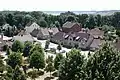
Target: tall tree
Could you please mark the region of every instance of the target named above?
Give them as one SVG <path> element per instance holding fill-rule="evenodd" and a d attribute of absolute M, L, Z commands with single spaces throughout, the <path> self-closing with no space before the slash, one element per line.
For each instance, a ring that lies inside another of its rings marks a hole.
<path fill-rule="evenodd" d="M 119 69 L 120 65 L 119 66 L 120 62 L 120 56 L 118 51 L 111 46 L 109 45 L 111 44 L 106 43 L 105 45 L 92 56 L 91 56 L 87 62 L 87 64 L 85 68 L 87 75 L 86 79 L 89 80 L 118 80 L 120 79 L 120 75 L 119 71 L 120 73 L 120 67 Z"/>
<path fill-rule="evenodd" d="M 18 40 L 14 41 L 14 43 L 12 45 L 12 51 L 17 52 L 23 52 L 23 49 L 24 45 L 19 41 Z"/>
<path fill-rule="evenodd" d="M 58 71 L 59 67 L 59 66 L 62 60 L 64 59 L 63 55 L 59 53 L 60 54 L 57 54 L 54 60 L 54 65 L 55 69 L 57 69 Z"/>
<path fill-rule="evenodd" d="M 32 43 L 28 41 L 27 40 L 24 44 L 23 53 L 24 58 L 25 57 L 29 56 L 31 48 L 33 47 Z"/>
<path fill-rule="evenodd" d="M 48 56 L 48 58 L 46 62 L 47 62 L 47 65 L 45 69 L 47 72 L 50 72 L 50 79 L 51 77 L 51 72 L 55 70 L 54 68 L 53 61 L 53 56 Z"/>
<path fill-rule="evenodd" d="M 39 70 L 40 67 L 41 69 L 45 67 L 45 64 L 44 57 L 40 52 L 36 51 L 34 51 L 32 55 L 31 53 L 30 60 L 30 66 L 33 67 L 37 68 Z"/>
<path fill-rule="evenodd" d="M 50 44 L 50 40 L 47 40 L 45 44 L 45 49 L 48 49 Z"/>
<path fill-rule="evenodd" d="M 7 63 L 9 65 L 13 68 L 15 68 L 16 65 L 21 65 L 22 61 L 22 55 L 20 53 L 16 53 L 14 52 L 12 53 L 8 56 Z"/>
<path fill-rule="evenodd" d="M 63 60 L 62 61 L 59 68 L 59 80 L 80 80 L 78 79 L 84 80 L 85 73 L 84 73 L 83 69 L 83 65 L 84 61 L 87 61 L 85 60 L 83 55 L 81 55 L 80 51 L 75 49 L 73 49 L 68 53 L 67 57 Z"/>

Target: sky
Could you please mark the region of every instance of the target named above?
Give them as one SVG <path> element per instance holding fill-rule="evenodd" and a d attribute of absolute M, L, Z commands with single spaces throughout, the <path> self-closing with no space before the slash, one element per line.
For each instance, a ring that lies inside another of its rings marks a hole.
<path fill-rule="evenodd" d="M 0 3 L 0 11 L 5 10 L 10 10 L 25 11 L 96 11 L 111 10 L 120 10 L 120 0 L 1 0 Z"/>

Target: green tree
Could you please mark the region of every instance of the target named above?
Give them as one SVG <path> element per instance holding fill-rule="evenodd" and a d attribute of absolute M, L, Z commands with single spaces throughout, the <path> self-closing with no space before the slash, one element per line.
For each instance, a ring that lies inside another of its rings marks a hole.
<path fill-rule="evenodd" d="M 67 57 L 64 59 L 62 61 L 59 67 L 59 80 L 80 80 L 78 79 L 84 80 L 85 72 L 84 74 L 83 66 L 84 68 L 83 64 L 85 60 L 86 61 L 83 55 L 81 55 L 80 51 L 75 49 L 72 49 L 68 54 L 67 52 Z"/>
<path fill-rule="evenodd" d="M 23 72 L 23 70 L 22 72 L 17 64 L 13 73 L 13 80 L 26 80 L 26 78 Z"/>
<path fill-rule="evenodd" d="M 48 49 L 50 44 L 50 40 L 47 40 L 45 44 L 45 49 Z"/>
<path fill-rule="evenodd" d="M 29 56 L 30 51 L 32 47 L 33 47 L 32 42 L 26 41 L 24 44 L 23 53 L 24 58 L 25 57 Z"/>
<path fill-rule="evenodd" d="M 87 20 L 86 23 L 85 27 L 87 27 L 91 29 L 92 29 L 96 26 L 95 19 L 93 15 L 90 15 Z"/>
<path fill-rule="evenodd" d="M 48 27 L 48 25 L 46 21 L 44 20 L 40 20 L 37 22 L 39 26 L 44 27 Z"/>
<path fill-rule="evenodd" d="M 31 48 L 30 52 L 30 56 L 33 52 L 34 54 L 34 51 L 37 51 L 44 56 L 44 50 L 41 46 L 41 44 L 36 44 Z"/>
<path fill-rule="evenodd" d="M 47 65 L 45 69 L 47 72 L 50 72 L 50 79 L 51 77 L 51 72 L 55 70 L 54 68 L 53 61 L 53 56 L 48 56 L 48 58 L 46 62 L 47 62 Z"/>
<path fill-rule="evenodd" d="M 61 44 L 59 43 L 57 47 L 58 50 L 60 51 L 62 48 Z"/>
<path fill-rule="evenodd" d="M 24 46 L 20 41 L 16 40 L 12 45 L 12 51 L 17 52 L 23 52 L 23 48 Z"/>
<path fill-rule="evenodd" d="M 12 53 L 11 49 L 8 47 L 7 46 L 6 54 L 9 55 Z"/>
<path fill-rule="evenodd" d="M 14 52 L 12 53 L 8 56 L 7 63 L 9 65 L 14 69 L 16 65 L 19 65 L 20 66 L 22 62 L 22 55 L 20 53 L 16 53 Z"/>
<path fill-rule="evenodd" d="M 119 74 L 120 70 L 119 66 L 120 62 L 120 55 L 119 55 L 120 53 L 109 44 L 107 43 L 105 44 L 104 44 L 102 48 L 99 49 L 101 50 L 99 50 L 92 56 L 88 59 L 87 64 L 85 68 L 87 75 L 86 79 L 89 80 L 119 80 L 120 78 L 120 72 Z"/>
<path fill-rule="evenodd" d="M 55 69 L 57 69 L 58 71 L 59 67 L 59 66 L 61 62 L 64 58 L 62 54 L 58 53 L 60 54 L 57 54 L 55 59 L 54 60 L 54 65 Z"/>
<path fill-rule="evenodd" d="M 5 66 L 3 61 L 0 57 L 0 73 L 3 73 L 4 69 L 5 71 Z"/>
<path fill-rule="evenodd" d="M 33 67 L 37 68 L 39 72 L 39 68 L 41 68 L 41 69 L 45 67 L 45 64 L 44 57 L 40 52 L 36 51 L 34 51 L 32 55 L 31 53 L 30 60 L 30 66 Z"/>
<path fill-rule="evenodd" d="M 5 75 L 5 80 L 12 80 L 13 76 L 13 70 L 11 66 L 7 65 L 6 68 L 7 73 Z"/>

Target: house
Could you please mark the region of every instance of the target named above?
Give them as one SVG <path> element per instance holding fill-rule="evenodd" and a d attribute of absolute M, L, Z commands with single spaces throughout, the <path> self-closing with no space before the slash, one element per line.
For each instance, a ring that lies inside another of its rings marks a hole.
<path fill-rule="evenodd" d="M 81 28 L 81 24 L 73 22 L 68 22 L 64 23 L 62 27 L 62 31 L 66 33 L 73 32 L 77 32 L 81 31 L 82 27 Z"/>
<path fill-rule="evenodd" d="M 31 24 L 33 25 L 27 26 L 26 25 L 25 29 L 27 33 L 31 33 L 34 29 L 39 29 L 40 27 L 38 24 L 34 22 L 34 23 Z"/>
<path fill-rule="evenodd" d="M 13 37 L 12 40 L 14 41 L 18 40 L 23 43 L 27 41 L 34 42 L 34 38 L 29 34 L 25 35 L 18 35 Z"/>
<path fill-rule="evenodd" d="M 50 38 L 50 34 L 49 33 L 48 28 L 40 28 L 38 34 L 37 35 L 37 39 L 46 39 Z"/>
<path fill-rule="evenodd" d="M 68 47 L 70 48 L 75 47 L 79 48 L 83 50 L 87 50 L 91 48 L 90 47 L 94 40 L 94 37 L 91 35 L 87 33 L 79 33 L 75 32 L 70 34 L 70 33 L 59 32 L 57 33 L 51 38 L 51 42 L 57 43 L 61 43 L 63 46 Z"/>
<path fill-rule="evenodd" d="M 88 32 L 86 32 L 94 36 L 95 40 L 96 39 L 100 38 L 101 40 L 104 36 L 104 31 L 103 31 L 98 28 L 93 28 L 95 29 L 88 30 Z"/>
<path fill-rule="evenodd" d="M 39 39 L 46 39 L 50 38 L 50 37 L 58 32 L 58 29 L 56 28 L 42 28 L 38 29 L 34 29 L 30 34 L 34 37 L 37 37 Z"/>

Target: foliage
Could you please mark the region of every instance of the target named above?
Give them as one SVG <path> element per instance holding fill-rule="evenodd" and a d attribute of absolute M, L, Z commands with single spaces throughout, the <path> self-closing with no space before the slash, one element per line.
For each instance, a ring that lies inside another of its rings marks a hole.
<path fill-rule="evenodd" d="M 6 54 L 9 55 L 12 53 L 11 49 L 8 47 L 7 46 Z"/>
<path fill-rule="evenodd" d="M 50 40 L 47 40 L 45 44 L 45 49 L 48 49 L 50 44 Z"/>
<path fill-rule="evenodd" d="M 48 25 L 46 21 L 45 20 L 41 20 L 37 22 L 39 26 L 40 25 L 42 27 L 48 27 Z"/>
<path fill-rule="evenodd" d="M 117 34 L 120 38 L 120 30 L 118 30 L 120 29 L 116 30 L 116 36 Z"/>
<path fill-rule="evenodd" d="M 58 44 L 57 49 L 60 51 L 62 48 L 61 44 Z"/>
<path fill-rule="evenodd" d="M 52 56 L 48 56 L 48 58 L 46 62 L 47 62 L 47 65 L 45 69 L 47 72 L 50 72 L 50 78 L 51 76 L 51 72 L 55 70 L 54 68 L 53 61 L 53 57 Z"/>
<path fill-rule="evenodd" d="M 62 61 L 59 67 L 59 79 L 62 80 L 79 80 L 79 79 L 83 80 L 85 75 L 83 68 L 83 65 L 84 61 L 87 61 L 85 60 L 83 55 L 81 55 L 80 51 L 75 49 L 73 49 L 68 53 L 66 54 L 68 54 L 66 58 L 62 60 Z"/>
<path fill-rule="evenodd" d="M 90 57 L 87 63 L 86 68 L 87 77 L 85 78 L 88 80 L 119 80 L 120 78 L 120 73 L 119 75 L 120 68 L 119 70 L 120 59 L 120 55 L 118 51 L 112 47 L 111 48 L 110 44 L 106 43 L 105 45 L 92 56 Z"/>
<path fill-rule="evenodd" d="M 17 64 L 13 73 L 13 80 L 26 80 L 26 78 L 24 74 L 23 75 L 23 70 L 22 72 Z"/>
<path fill-rule="evenodd" d="M 3 61 L 4 60 L 0 59 L 0 73 L 1 73 L 5 70 L 5 66 Z"/>
<path fill-rule="evenodd" d="M 34 51 L 32 55 L 31 53 L 30 60 L 30 66 L 33 67 L 37 68 L 39 71 L 39 68 L 44 68 L 45 66 L 44 56 L 39 52 L 38 51 Z"/>
<path fill-rule="evenodd" d="M 55 59 L 54 60 L 54 65 L 55 69 L 57 69 L 58 71 L 59 67 L 59 66 L 61 62 L 64 58 L 62 54 L 58 53 L 60 54 L 57 54 Z"/>
<path fill-rule="evenodd" d="M 44 56 L 44 51 L 42 47 L 41 48 L 41 44 L 36 44 L 31 48 L 30 53 L 30 55 L 34 53 L 34 51 L 37 51 Z"/>
<path fill-rule="evenodd" d="M 24 47 L 22 43 L 20 41 L 16 40 L 12 45 L 12 51 L 17 52 L 22 52 L 23 51 L 23 47 Z"/>
<path fill-rule="evenodd" d="M 30 51 L 33 46 L 31 42 L 27 41 L 24 43 L 23 54 L 24 58 L 25 57 L 29 56 Z"/>
<path fill-rule="evenodd" d="M 38 77 L 40 76 L 38 75 L 36 70 L 34 70 L 29 72 L 28 71 L 28 76 L 32 78 L 33 79 L 37 78 Z"/>
<path fill-rule="evenodd" d="M 19 65 L 20 66 L 22 62 L 22 55 L 20 53 L 12 52 L 9 56 L 8 54 L 7 64 L 9 65 L 14 69 L 16 65 Z"/>

